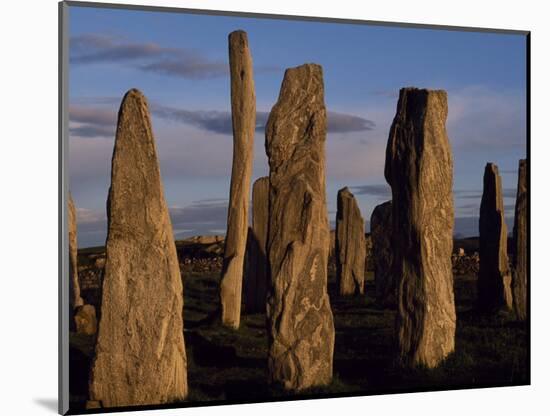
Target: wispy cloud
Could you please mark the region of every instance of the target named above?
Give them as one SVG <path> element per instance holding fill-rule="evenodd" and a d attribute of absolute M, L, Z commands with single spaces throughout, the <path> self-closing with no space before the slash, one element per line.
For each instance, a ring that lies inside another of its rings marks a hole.
<path fill-rule="evenodd" d="M 129 41 L 123 38 L 96 34 L 83 34 L 70 38 L 70 63 L 75 64 L 118 63 L 132 64 L 136 68 L 143 71 L 154 72 L 191 79 L 208 79 L 228 75 L 228 61 L 209 58 L 197 51 L 189 49 L 165 47 L 153 42 L 146 42 L 142 43 Z"/>
<path fill-rule="evenodd" d="M 70 134 L 75 136 L 87 138 L 101 137 L 102 138 L 110 138 L 114 137 L 116 125 L 117 112 L 113 109 L 109 109 L 76 105 L 72 105 L 69 110 L 69 118 L 70 122 L 69 129 Z"/>
<path fill-rule="evenodd" d="M 215 111 L 190 111 L 161 106 L 152 106 L 152 113 L 161 118 L 187 123 L 215 133 L 226 134 L 232 134 L 231 112 Z M 333 112 L 329 111 L 327 115 L 327 131 L 330 133 L 345 133 L 365 131 L 374 129 L 375 122 L 358 116 L 348 114 Z M 258 111 L 256 115 L 256 131 L 263 132 L 269 116 L 269 112 L 263 111 Z"/>
<path fill-rule="evenodd" d="M 352 191 L 357 195 L 366 195 L 375 196 L 379 199 L 385 199 L 383 200 L 391 199 L 392 195 L 390 186 L 386 184 L 372 184 L 370 185 L 351 186 Z"/>
<path fill-rule="evenodd" d="M 69 109 L 70 127 L 70 133 L 76 136 L 85 138 L 100 137 L 114 137 L 117 113 L 113 102 L 103 98 L 102 102 L 108 103 L 109 107 L 98 105 L 73 104 Z M 231 113 L 227 111 L 204 110 L 202 111 L 181 109 L 162 105 L 152 102 L 150 108 L 152 115 L 161 119 L 187 124 L 213 133 L 231 135 L 232 131 Z M 372 130 L 375 122 L 355 115 L 335 112 L 328 112 L 328 133 L 348 133 Z M 269 115 L 267 111 L 257 111 L 257 132 L 263 132 Z"/>
<path fill-rule="evenodd" d="M 86 64 L 109 63 L 133 65 L 137 70 L 196 80 L 223 77 L 229 75 L 228 59 L 213 59 L 194 49 L 166 47 L 153 42 L 132 42 L 124 38 L 90 33 L 74 36 L 70 40 L 70 63 L 79 65 Z M 274 65 L 264 66 L 255 66 L 255 72 L 263 72 L 282 71 L 282 68 Z"/>

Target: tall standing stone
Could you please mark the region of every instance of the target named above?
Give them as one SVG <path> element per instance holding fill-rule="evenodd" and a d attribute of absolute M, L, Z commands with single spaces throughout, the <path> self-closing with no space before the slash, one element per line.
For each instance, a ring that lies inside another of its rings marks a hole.
<path fill-rule="evenodd" d="M 186 355 L 183 333 L 183 289 L 170 217 L 164 196 L 155 143 L 146 98 L 137 90 L 133 89 L 126 93 L 120 108 L 112 162 L 111 183 L 107 207 L 108 217 L 108 232 L 106 244 L 106 259 L 102 291 L 101 312 L 95 358 L 90 379 L 90 400 L 88 407 L 110 407 L 169 403 L 184 400 L 188 392 L 187 385 Z"/>
<path fill-rule="evenodd" d="M 227 327 L 238 328 L 240 324 L 241 300 L 243 268 L 246 251 L 248 224 L 248 208 L 253 159 L 253 144 L 256 125 L 256 109 L 252 62 L 246 33 L 242 31 L 234 31 L 229 36 L 229 58 L 231 82 L 231 95 L 233 138 L 233 158 L 227 224 L 227 230 L 220 293 L 222 317 L 222 323 Z"/>
<path fill-rule="evenodd" d="M 527 160 L 523 159 L 519 161 L 517 192 L 515 210 L 515 216 L 513 234 L 514 249 L 513 268 L 513 279 L 512 284 L 514 309 L 519 319 L 524 321 L 527 317 L 527 266 L 528 262 L 527 253 L 527 244 L 528 240 L 527 231 L 527 218 L 528 208 L 527 201 L 528 197 L 527 192 Z"/>
<path fill-rule="evenodd" d="M 396 114 L 391 127 L 386 153 L 385 178 L 392 188 L 392 237 L 394 253 L 393 269 L 398 281 L 398 303 L 397 324 L 400 358 L 403 365 L 435 367 L 454 350 L 456 321 L 451 260 L 453 241 L 453 230 L 454 214 L 452 189 L 453 177 L 453 164 L 450 145 L 445 126 L 448 111 L 446 91 L 405 88 L 400 91 Z"/>
<path fill-rule="evenodd" d="M 386 306 L 395 306 L 397 298 L 397 280 L 392 271 L 392 261 L 393 257 L 391 219 L 392 204 L 390 200 L 375 207 L 371 215 L 370 224 L 371 233 L 374 269 L 374 276 L 376 292 L 376 298 L 379 303 Z"/>
<path fill-rule="evenodd" d="M 485 312 L 493 312 L 501 308 L 512 309 L 511 273 L 509 267 L 507 251 L 507 227 L 505 222 L 501 180 L 497 166 L 492 163 L 487 163 L 484 174 L 484 185 L 480 209 L 479 230 L 480 262 L 478 280 L 478 308 Z"/>
<path fill-rule="evenodd" d="M 77 228 L 76 209 L 72 197 L 69 191 L 68 208 L 68 227 L 69 259 L 69 330 L 78 332 L 79 328 L 78 311 L 84 304 L 83 300 L 80 293 L 80 287 L 78 275 L 78 261 Z"/>
<path fill-rule="evenodd" d="M 364 289 L 365 263 L 366 253 L 365 230 L 364 221 L 354 196 L 346 186 L 338 191 L 337 200 L 336 231 L 336 239 L 335 243 L 337 274 L 337 278 L 340 295 L 351 295 L 356 293 L 363 294 Z"/>
<path fill-rule="evenodd" d="M 248 256 L 248 267 L 247 274 L 245 278 L 245 303 L 247 312 L 265 312 L 266 306 L 266 299 L 268 268 L 266 248 L 267 241 L 269 198 L 269 177 L 262 177 L 254 181 L 252 193 L 252 228 L 249 233 L 247 258 Z"/>
<path fill-rule="evenodd" d="M 79 281 L 78 276 L 78 257 L 77 252 L 78 248 L 77 239 L 77 226 L 76 209 L 71 195 L 69 192 L 68 207 L 68 222 L 69 244 L 69 287 L 70 289 L 69 294 L 70 312 L 73 313 L 76 308 L 84 305 L 83 299 L 81 298 Z M 74 324 L 73 319 L 71 319 L 71 327 Z"/>
<path fill-rule="evenodd" d="M 308 64 L 286 70 L 278 100 L 271 112 L 266 127 L 266 147 L 270 169 L 270 207 L 267 251 L 270 268 L 270 283 L 267 307 L 269 349 L 268 354 L 268 369 L 270 382 L 283 385 L 287 389 L 297 391 L 318 385 L 325 385 L 331 381 L 334 344 L 334 326 L 327 289 L 327 276 L 329 241 L 329 230 L 326 205 L 325 170 L 326 112 L 324 102 L 324 93 L 322 69 L 319 65 Z"/>

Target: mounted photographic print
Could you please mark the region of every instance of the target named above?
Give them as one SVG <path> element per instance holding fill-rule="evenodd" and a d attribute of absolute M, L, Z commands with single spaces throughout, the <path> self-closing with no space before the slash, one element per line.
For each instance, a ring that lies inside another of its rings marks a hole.
<path fill-rule="evenodd" d="M 60 2 L 60 333 L 60 414 L 73 414 L 519 385 L 530 384 L 529 224 L 529 32 L 106 4 Z"/>

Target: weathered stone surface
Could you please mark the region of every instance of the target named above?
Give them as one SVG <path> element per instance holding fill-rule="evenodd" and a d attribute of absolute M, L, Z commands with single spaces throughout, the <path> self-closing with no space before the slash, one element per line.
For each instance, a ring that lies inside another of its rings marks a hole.
<path fill-rule="evenodd" d="M 283 385 L 287 389 L 298 391 L 309 387 L 330 383 L 332 376 L 334 341 L 334 326 L 327 289 L 327 261 L 329 246 L 329 232 L 326 203 L 325 172 L 326 111 L 324 103 L 324 93 L 322 69 L 319 65 L 308 64 L 286 70 L 278 100 L 271 112 L 266 127 L 266 148 L 270 169 L 270 207 L 267 251 L 270 268 L 270 282 L 267 307 L 269 348 L 268 357 L 268 370 L 270 382 Z"/>
<path fill-rule="evenodd" d="M 512 284 L 514 309 L 519 319 L 524 321 L 527 317 L 527 279 L 528 275 L 527 270 L 528 261 L 527 254 L 527 244 L 528 240 L 527 229 L 527 223 L 528 207 L 527 202 L 528 198 L 527 179 L 527 160 L 523 159 L 519 161 L 517 192 L 515 210 L 515 216 L 513 234 L 514 249 L 513 268 L 513 279 Z"/>
<path fill-rule="evenodd" d="M 269 177 L 262 177 L 254 181 L 252 195 L 252 227 L 249 232 L 247 254 L 248 262 L 247 273 L 245 279 L 245 303 L 247 312 L 265 312 L 266 306 L 267 280 L 268 276 L 267 268 L 268 268 L 266 248 L 267 242 L 267 233 L 269 217 L 268 215 L 269 205 Z"/>
<path fill-rule="evenodd" d="M 456 321 L 451 262 L 454 214 L 452 189 L 453 165 L 450 145 L 445 126 L 448 111 L 446 92 L 412 88 L 403 88 L 400 92 L 396 115 L 391 128 L 386 153 L 385 177 L 392 188 L 392 237 L 394 256 L 392 268 L 398 279 L 398 305 L 397 324 L 400 358 L 403 365 L 412 366 L 420 365 L 431 368 L 436 366 L 454 350 Z"/>
<path fill-rule="evenodd" d="M 125 96 L 120 107 L 112 164 L 111 183 L 108 202 L 108 234 L 106 244 L 106 261 L 103 280 L 101 310 L 95 358 L 90 379 L 90 403 L 99 402 L 105 407 L 169 403 L 185 399 L 187 392 L 186 354 L 183 335 L 183 290 L 171 223 L 164 196 L 155 143 L 146 99 L 138 90 L 132 89 Z"/>
<path fill-rule="evenodd" d="M 94 335 L 97 331 L 97 321 L 95 307 L 91 305 L 86 304 L 77 308 L 75 314 L 76 332 L 79 333 L 89 335 Z"/>
<path fill-rule="evenodd" d="M 392 271 L 393 250 L 392 245 L 391 215 L 392 207 L 391 201 L 388 201 L 375 207 L 371 215 L 370 221 L 374 269 L 374 276 L 376 292 L 376 298 L 379 303 L 386 306 L 395 306 L 397 297 L 397 280 Z"/>
<path fill-rule="evenodd" d="M 77 226 L 76 209 L 71 195 L 69 192 L 68 207 L 68 222 L 69 244 L 69 299 L 71 314 L 75 308 L 82 306 L 84 303 L 80 293 L 80 288 L 78 276 L 78 262 L 77 258 L 78 256 L 77 252 L 78 248 L 77 241 Z"/>
<path fill-rule="evenodd" d="M 233 157 L 224 259 L 220 292 L 222 323 L 226 326 L 238 328 L 240 324 L 241 300 L 243 269 L 246 251 L 248 223 L 248 208 L 253 159 L 253 143 L 256 124 L 256 109 L 252 62 L 246 33 L 242 31 L 234 31 L 229 36 L 229 57 L 231 81 L 231 95 L 233 138 Z"/>
<path fill-rule="evenodd" d="M 357 293 L 364 294 L 364 286 L 366 249 L 364 222 L 361 213 L 354 196 L 346 186 L 338 191 L 337 200 L 336 231 L 336 239 L 335 243 L 338 287 L 340 295 L 351 295 Z"/>
<path fill-rule="evenodd" d="M 496 165 L 492 163 L 487 163 L 484 174 L 484 186 L 480 210 L 479 227 L 480 265 L 478 279 L 478 308 L 485 312 L 493 312 L 501 308 L 512 309 L 511 273 L 508 262 L 507 247 L 507 228 L 504 217 L 504 212 L 501 179 Z"/>

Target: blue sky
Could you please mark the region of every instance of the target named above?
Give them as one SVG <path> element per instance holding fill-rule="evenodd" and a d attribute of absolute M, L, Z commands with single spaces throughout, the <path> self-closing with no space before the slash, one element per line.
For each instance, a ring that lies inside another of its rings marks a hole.
<path fill-rule="evenodd" d="M 447 90 L 449 100 L 448 132 L 453 150 L 455 168 L 454 175 L 456 232 L 465 235 L 477 234 L 476 224 L 480 201 L 484 164 L 489 161 L 497 163 L 501 171 L 508 218 L 513 216 L 518 160 L 526 155 L 526 106 L 525 39 L 524 35 L 498 34 L 266 19 L 70 7 L 70 60 L 69 75 L 70 119 L 69 170 L 71 191 L 78 209 L 80 247 L 103 244 L 106 234 L 105 211 L 117 110 L 123 95 L 130 88 L 138 88 L 147 96 L 151 110 L 165 192 L 177 237 L 195 234 L 223 233 L 231 169 L 232 138 L 228 116 L 230 110 L 227 35 L 238 28 L 247 31 L 254 64 L 258 119 L 264 120 L 277 98 L 285 68 L 312 61 L 323 66 L 329 125 L 327 140 L 327 194 L 330 219 L 334 218 L 337 190 L 344 186 L 352 187 L 367 221 L 375 206 L 391 197 L 383 175 L 384 154 L 390 126 L 395 112 L 399 87 L 412 86 Z M 254 179 L 267 174 L 263 131 L 258 131 L 255 142 Z"/>

